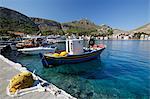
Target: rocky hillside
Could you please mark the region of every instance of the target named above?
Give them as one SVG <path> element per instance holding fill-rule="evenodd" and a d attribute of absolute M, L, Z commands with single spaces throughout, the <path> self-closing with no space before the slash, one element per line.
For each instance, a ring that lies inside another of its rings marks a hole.
<path fill-rule="evenodd" d="M 145 25 L 131 31 L 132 32 L 136 33 L 135 32 L 137 33 L 139 32 L 143 32 L 149 34 L 150 34 L 150 23 L 149 23 Z"/>
<path fill-rule="evenodd" d="M 62 23 L 61 23 L 51 20 L 39 18 L 29 17 L 16 11 L 7 8 L 1 7 L 0 8 L 0 34 L 8 34 L 7 31 L 21 32 L 28 33 L 32 34 L 41 33 L 44 35 L 55 34 L 70 34 L 75 33 L 79 35 L 88 35 L 92 34 L 95 35 L 110 34 L 107 32 L 112 32 L 112 28 L 108 26 L 104 25 L 100 26 L 96 25 L 92 22 L 90 20 L 84 19 L 79 20 L 70 22 Z"/>
<path fill-rule="evenodd" d="M 86 34 L 90 34 L 92 32 L 96 32 L 97 31 L 97 27 L 99 27 L 92 22 L 86 19 L 82 19 L 78 21 L 66 22 L 68 23 L 62 23 L 62 27 L 64 32 L 67 33 L 77 33 L 79 35 Z"/>
<path fill-rule="evenodd" d="M 101 26 L 100 24 L 97 28 L 97 33 L 95 33 L 102 36 L 111 35 L 113 34 L 113 28 L 110 27 L 110 26 L 103 24 Z"/>
<path fill-rule="evenodd" d="M 113 33 L 114 35 L 123 34 L 125 33 L 126 34 L 130 33 L 127 31 L 122 30 L 118 29 L 113 29 Z"/>
<path fill-rule="evenodd" d="M 7 33 L 7 31 L 23 32 L 26 33 L 37 33 L 38 30 L 39 32 L 39 30 L 36 24 L 32 21 L 31 20 L 30 18 L 18 12 L 7 8 L 1 7 L 0 8 L 0 33 L 1 35 Z"/>
<path fill-rule="evenodd" d="M 60 23 L 52 20 L 45 19 L 39 18 L 35 18 L 31 17 L 30 19 L 37 25 L 43 35 L 56 34 L 64 34 L 64 32 L 63 31 Z"/>
<path fill-rule="evenodd" d="M 0 8 L 0 35 L 7 35 L 8 33 L 7 31 L 21 32 L 28 33 L 32 34 L 41 33 L 44 35 L 55 34 L 70 34 L 75 33 L 79 35 L 97 35 L 106 36 L 114 34 L 133 33 L 139 34 L 142 33 L 150 34 L 150 23 L 147 24 L 131 31 L 125 31 L 117 29 L 114 29 L 109 26 L 102 24 L 104 25 L 97 25 L 90 21 L 91 20 L 83 19 L 70 22 L 62 23 L 61 23 L 51 20 L 46 19 L 29 17 L 16 11 L 7 8 L 1 7 Z"/>

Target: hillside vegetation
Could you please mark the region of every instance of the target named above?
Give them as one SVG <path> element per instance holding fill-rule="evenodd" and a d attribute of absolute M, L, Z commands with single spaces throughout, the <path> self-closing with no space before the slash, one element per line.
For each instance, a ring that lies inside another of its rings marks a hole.
<path fill-rule="evenodd" d="M 64 33 L 64 31 L 63 31 L 60 23 L 52 20 L 44 19 L 40 18 L 36 18 L 32 17 L 31 19 L 38 27 L 43 35 L 57 34 L 61 34 L 62 36 Z"/>
<path fill-rule="evenodd" d="M 11 10 L 7 8 L 0 7 L 0 35 L 7 35 L 7 31 L 11 31 L 22 32 L 32 34 L 37 33 L 35 32 L 39 31 L 39 29 L 36 24 L 32 21 L 31 22 L 30 18 L 16 11 L 12 10 Z"/>
<path fill-rule="evenodd" d="M 147 34 L 150 34 L 150 23 L 143 26 L 134 30 L 127 32 L 129 31 L 118 30 L 120 29 L 114 29 L 107 25 L 97 25 L 90 21 L 91 20 L 85 19 L 77 20 L 69 22 L 63 23 L 58 22 L 53 20 L 38 18 L 33 17 L 29 17 L 16 11 L 7 8 L 1 7 L 0 8 L 0 35 L 8 35 L 8 31 L 18 32 L 22 32 L 26 34 L 37 34 L 41 33 L 43 35 L 48 35 L 52 34 L 56 35 L 58 34 L 62 35 L 66 34 L 70 35 L 73 33 L 79 35 L 86 35 L 103 36 L 109 36 L 113 34 L 124 33 L 132 33 L 134 32 L 139 33 L 143 32 Z"/>
<path fill-rule="evenodd" d="M 75 33 L 78 35 L 88 34 L 86 35 L 88 35 L 92 33 L 93 32 L 97 32 L 97 27 L 99 27 L 90 21 L 86 19 L 82 19 L 78 21 L 66 22 L 68 23 L 62 23 L 63 31 L 66 33 L 70 33 L 68 34 Z"/>

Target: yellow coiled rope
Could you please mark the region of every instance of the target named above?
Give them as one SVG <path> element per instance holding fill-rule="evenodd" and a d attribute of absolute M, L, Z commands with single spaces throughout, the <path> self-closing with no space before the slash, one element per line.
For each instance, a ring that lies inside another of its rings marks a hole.
<path fill-rule="evenodd" d="M 9 85 L 9 90 L 11 94 L 13 94 L 18 90 L 31 87 L 33 85 L 34 81 L 32 74 L 29 72 L 23 72 L 19 74 L 18 74 L 11 79 Z"/>

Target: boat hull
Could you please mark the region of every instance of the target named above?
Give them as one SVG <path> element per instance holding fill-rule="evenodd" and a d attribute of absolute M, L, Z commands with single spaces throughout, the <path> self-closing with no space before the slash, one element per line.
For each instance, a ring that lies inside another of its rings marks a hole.
<path fill-rule="evenodd" d="M 95 51 L 94 51 L 90 53 L 79 55 L 70 55 L 66 57 L 56 57 L 58 58 L 53 57 L 49 57 L 44 55 L 40 53 L 40 57 L 42 58 L 42 63 L 44 67 L 52 67 L 64 64 L 73 64 L 82 62 L 92 60 L 97 58 L 100 57 L 101 52 L 106 48 L 102 48 L 102 49 Z"/>
<path fill-rule="evenodd" d="M 29 55 L 39 55 L 37 54 L 42 53 L 55 52 L 52 50 L 39 50 L 37 51 L 22 51 L 21 53 Z"/>
<path fill-rule="evenodd" d="M 56 48 L 42 48 L 38 47 L 40 48 L 29 48 L 19 49 L 18 51 L 24 54 L 31 55 L 38 55 L 40 53 L 46 53 L 51 52 L 51 53 L 55 52 Z"/>

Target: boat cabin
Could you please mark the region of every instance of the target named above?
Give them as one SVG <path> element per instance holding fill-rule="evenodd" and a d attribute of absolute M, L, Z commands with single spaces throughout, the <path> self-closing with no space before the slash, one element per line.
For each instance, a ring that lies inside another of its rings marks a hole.
<path fill-rule="evenodd" d="M 66 52 L 67 52 L 71 55 L 78 55 L 83 53 L 84 52 L 83 47 L 83 39 L 67 39 L 66 42 Z"/>

